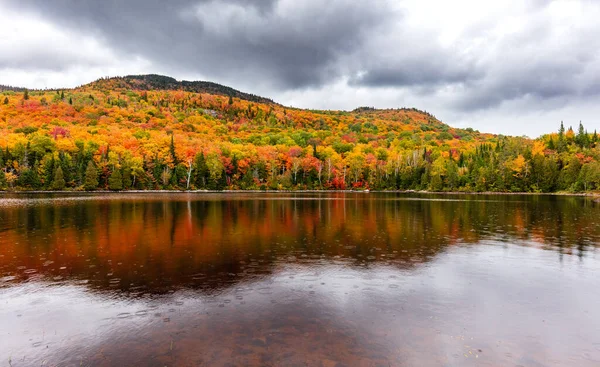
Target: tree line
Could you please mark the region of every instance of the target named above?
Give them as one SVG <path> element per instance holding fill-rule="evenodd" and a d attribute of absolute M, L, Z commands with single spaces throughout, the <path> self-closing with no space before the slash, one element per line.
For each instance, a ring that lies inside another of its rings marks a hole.
<path fill-rule="evenodd" d="M 581 124 L 576 134 L 570 127 L 566 132 L 562 123 L 558 133 L 544 136 L 530 144 L 524 137 L 500 137 L 496 143 L 484 143 L 477 145 L 473 151 L 457 151 L 443 152 L 425 148 L 406 151 L 387 148 L 355 150 L 339 154 L 334 148 L 313 144 L 306 147 L 269 146 L 264 148 L 259 159 L 252 161 L 237 152 L 206 152 L 201 149 L 194 156 L 180 157 L 172 134 L 166 156 L 124 157 L 111 151 L 109 146 L 102 149 L 91 142 L 77 142 L 77 152 L 73 154 L 58 150 L 45 139 L 37 140 L 12 149 L 2 148 L 0 154 L 0 190 L 111 190 L 202 189 L 215 190 L 238 189 L 269 190 L 322 189 L 426 190 L 440 191 L 555 192 L 559 191 L 580 192 L 600 189 L 599 139 L 597 133 L 589 134 Z"/>

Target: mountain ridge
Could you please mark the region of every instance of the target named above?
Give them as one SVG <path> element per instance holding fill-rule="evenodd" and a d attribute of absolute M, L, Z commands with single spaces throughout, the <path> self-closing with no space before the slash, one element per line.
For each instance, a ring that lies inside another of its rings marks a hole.
<path fill-rule="evenodd" d="M 0 92 L 11 91 L 15 92 L 34 91 L 38 92 L 45 91 L 65 91 L 92 88 L 96 89 L 133 90 L 140 90 L 144 91 L 157 90 L 171 90 L 175 91 L 180 90 L 197 93 L 205 93 L 237 98 L 253 102 L 279 104 L 269 98 L 241 91 L 232 87 L 209 81 L 196 81 L 178 80 L 172 77 L 158 74 L 140 74 L 138 75 L 133 75 L 106 77 L 100 78 L 88 83 L 72 88 L 29 88 L 0 84 Z"/>
<path fill-rule="evenodd" d="M 187 92 L 200 93 L 204 93 L 236 98 L 252 102 L 270 104 L 282 106 L 283 105 L 270 98 L 264 97 L 250 93 L 240 91 L 232 87 L 209 81 L 196 81 L 178 80 L 174 77 L 158 74 L 150 73 L 152 74 L 141 74 L 121 76 L 105 77 L 99 78 L 93 81 L 74 88 L 56 88 L 34 89 L 4 85 L 0 85 L 0 92 L 9 91 L 17 92 L 32 91 L 38 92 L 47 91 L 62 91 L 91 89 L 100 90 L 132 90 L 143 91 L 162 90 L 175 91 L 182 90 Z M 412 111 L 426 115 L 440 122 L 432 113 L 413 107 L 402 107 L 378 108 L 367 106 L 360 106 L 350 110 L 324 110 L 305 108 L 299 108 L 290 106 L 283 106 L 290 109 L 304 110 L 316 112 L 332 112 L 373 113 L 385 111 Z"/>
<path fill-rule="evenodd" d="M 201 93 L 205 93 L 237 98 L 253 102 L 264 103 L 275 103 L 272 99 L 240 91 L 231 87 L 209 81 L 196 81 L 178 80 L 172 77 L 158 74 L 143 74 L 139 75 L 129 75 L 121 77 L 116 77 L 102 78 L 81 87 L 104 88 L 111 88 L 112 81 L 118 85 L 112 85 L 112 89 L 139 90 L 183 90 L 188 92 Z"/>

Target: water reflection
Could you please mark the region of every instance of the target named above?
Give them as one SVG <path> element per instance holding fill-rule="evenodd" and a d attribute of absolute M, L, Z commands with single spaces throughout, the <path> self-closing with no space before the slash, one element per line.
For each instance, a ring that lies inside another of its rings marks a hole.
<path fill-rule="evenodd" d="M 600 357 L 600 319 L 592 314 L 591 304 L 600 304 L 600 297 L 587 291 L 597 286 L 593 273 L 600 269 L 595 248 L 600 241 L 600 205 L 586 198 L 535 196 L 411 196 L 391 194 L 360 194 L 118 195 L 98 196 L 11 196 L 0 200 L 0 288 L 2 339 L 9 340 L 0 351 L 12 365 L 50 364 L 83 365 L 368 365 L 597 365 Z"/>

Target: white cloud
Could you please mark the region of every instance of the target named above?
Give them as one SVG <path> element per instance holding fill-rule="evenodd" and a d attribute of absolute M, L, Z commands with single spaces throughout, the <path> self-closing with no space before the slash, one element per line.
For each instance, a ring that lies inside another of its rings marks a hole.
<path fill-rule="evenodd" d="M 124 57 L 115 53 L 102 39 L 98 34 L 73 32 L 40 18 L 7 9 L 0 9 L 0 22 L 3 26 L 3 30 L 0 34 L 0 84 L 37 88 L 75 87 L 105 76 L 110 76 L 152 71 L 152 63 L 139 56 Z"/>
<path fill-rule="evenodd" d="M 589 130 L 600 129 L 599 110 L 594 102 L 600 95 L 600 29 L 596 21 L 600 16 L 600 3 L 587 0 L 510 0 L 495 2 L 472 0 L 378 0 L 366 6 L 348 0 L 295 2 L 291 0 L 255 1 L 229 0 L 224 3 L 211 0 L 179 0 L 168 5 L 154 4 L 144 7 L 133 1 L 102 4 L 82 0 L 70 6 L 61 3 L 51 6 L 41 0 L 15 1 L 7 0 L 0 8 L 0 83 L 31 87 L 49 87 L 76 86 L 104 76 L 151 73 L 162 73 L 181 79 L 202 79 L 214 81 L 298 107 L 320 109 L 351 109 L 364 105 L 382 108 L 414 107 L 428 111 L 450 125 L 506 134 L 535 136 L 555 130 L 562 119 L 577 124 L 580 118 Z"/>

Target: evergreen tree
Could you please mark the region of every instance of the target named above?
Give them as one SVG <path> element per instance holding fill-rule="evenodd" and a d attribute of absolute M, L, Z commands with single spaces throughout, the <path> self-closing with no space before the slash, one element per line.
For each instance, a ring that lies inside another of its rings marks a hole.
<path fill-rule="evenodd" d="M 60 95 L 61 100 L 64 100 L 65 96 L 64 94 L 64 90 L 61 90 Z"/>
<path fill-rule="evenodd" d="M 118 191 L 123 189 L 123 182 L 122 175 L 120 169 L 115 167 L 113 171 L 108 180 L 108 185 L 110 190 L 113 190 Z"/>
<path fill-rule="evenodd" d="M 54 177 L 55 171 L 55 163 L 53 155 L 50 159 L 46 159 L 45 162 L 43 169 L 44 173 L 44 186 L 47 188 L 52 188 L 52 182 Z"/>
<path fill-rule="evenodd" d="M 565 130 L 564 125 L 562 120 L 561 123 L 559 130 L 558 137 L 557 150 L 560 152 L 564 150 L 566 145 L 565 140 Z"/>
<path fill-rule="evenodd" d="M 171 137 L 170 148 L 170 153 L 173 161 L 173 165 L 176 166 L 177 166 L 179 162 L 176 154 L 174 142 L 174 136 L 172 133 Z"/>
<path fill-rule="evenodd" d="M 62 169 L 65 181 L 67 184 L 71 182 L 77 178 L 77 166 L 73 166 L 72 161 L 69 155 L 63 152 L 59 152 L 59 159 L 58 164 Z M 83 173 L 78 181 L 78 185 L 82 183 L 82 179 Z"/>
<path fill-rule="evenodd" d="M 73 104 L 72 97 L 69 97 L 69 104 L 72 105 Z"/>
<path fill-rule="evenodd" d="M 184 164 L 183 163 L 179 163 L 176 167 L 174 167 L 170 183 L 173 187 L 177 187 L 181 184 L 180 180 L 187 177 L 187 170 Z"/>
<path fill-rule="evenodd" d="M 225 170 L 223 170 L 221 174 L 216 180 L 214 189 L 221 191 L 225 189 L 227 186 L 227 175 Z"/>
<path fill-rule="evenodd" d="M 6 177 L 4 170 L 0 168 L 0 190 L 6 190 L 7 186 L 7 182 Z"/>
<path fill-rule="evenodd" d="M 85 174 L 84 188 L 87 190 L 94 190 L 97 188 L 98 184 L 98 174 L 96 169 L 92 161 L 90 160 L 88 164 L 86 169 Z"/>
<path fill-rule="evenodd" d="M 132 170 L 130 166 L 128 165 L 124 165 L 123 170 L 123 175 L 122 173 L 123 179 L 123 188 L 126 189 L 130 189 L 132 186 Z"/>
<path fill-rule="evenodd" d="M 232 96 L 230 94 L 228 103 L 230 106 L 234 104 Z"/>
<path fill-rule="evenodd" d="M 254 179 L 253 170 L 249 168 L 243 176 L 240 182 L 242 190 L 243 189 L 253 189 L 254 183 L 255 185 Z"/>
<path fill-rule="evenodd" d="M 154 181 L 158 183 L 162 182 L 162 179 L 164 168 L 165 167 L 158 158 L 156 156 L 153 162 L 152 175 L 154 179 Z"/>
<path fill-rule="evenodd" d="M 28 167 L 33 167 L 35 163 L 37 160 L 37 152 L 31 150 L 31 142 L 28 142 L 26 148 L 26 154 L 24 158 Z"/>
<path fill-rule="evenodd" d="M 587 132 L 588 131 L 585 131 L 583 126 L 581 122 L 580 122 L 577 135 L 576 134 L 575 140 L 576 144 L 580 146 L 578 147 L 584 148 L 588 146 L 589 144 L 589 138 Z"/>
<path fill-rule="evenodd" d="M 209 176 L 209 171 L 204 154 L 200 152 L 196 157 L 194 165 L 195 165 L 194 170 L 195 177 L 194 182 L 196 188 L 200 189 L 204 189 L 207 187 Z"/>
<path fill-rule="evenodd" d="M 20 175 L 18 181 L 19 186 L 26 188 L 33 189 L 40 189 L 41 183 L 39 177 L 37 173 L 36 165 L 31 168 L 26 168 L 22 170 Z"/>
<path fill-rule="evenodd" d="M 598 141 L 598 135 L 596 130 L 594 130 L 594 133 L 591 140 L 591 143 L 596 144 Z"/>
<path fill-rule="evenodd" d="M 55 171 L 54 175 L 54 179 L 52 183 L 52 188 L 55 190 L 63 190 L 65 187 L 66 183 L 64 179 L 64 176 L 62 168 L 58 166 Z"/>
<path fill-rule="evenodd" d="M 9 102 L 9 101 L 8 97 L 5 97 L 4 102 L 3 102 L 6 106 Z"/>
<path fill-rule="evenodd" d="M 23 98 L 24 100 L 28 100 L 29 98 L 29 93 L 27 89 L 24 92 Z"/>

